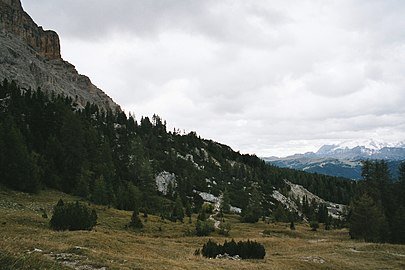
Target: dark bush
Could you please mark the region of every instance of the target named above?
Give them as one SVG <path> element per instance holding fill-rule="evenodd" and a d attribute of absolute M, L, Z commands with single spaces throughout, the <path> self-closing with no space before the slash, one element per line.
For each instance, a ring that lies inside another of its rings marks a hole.
<path fill-rule="evenodd" d="M 210 240 L 204 245 L 201 251 L 202 255 L 209 258 L 214 258 L 220 254 L 227 254 L 231 256 L 239 255 L 243 259 L 263 259 L 266 253 L 263 245 L 254 241 L 239 241 L 237 244 L 233 239 L 229 242 L 225 241 L 223 245 L 218 244 L 214 241 Z"/>
<path fill-rule="evenodd" d="M 210 239 L 209 239 L 207 243 L 203 245 L 203 247 L 201 251 L 202 255 L 209 258 L 215 258 L 217 255 L 222 253 L 218 244 Z"/>
<path fill-rule="evenodd" d="M 196 235 L 199 236 L 208 236 L 213 230 L 214 232 L 214 227 L 213 222 L 209 220 L 203 221 L 197 220 L 196 227 Z"/>
<path fill-rule="evenodd" d="M 260 214 L 252 212 L 247 212 L 249 213 L 245 213 L 241 218 L 241 221 L 245 223 L 255 223 L 259 221 L 260 215 Z"/>
<path fill-rule="evenodd" d="M 94 209 L 93 210 L 82 204 L 77 201 L 74 203 L 65 203 L 60 199 L 57 204 L 54 208 L 52 217 L 50 221 L 50 225 L 52 229 L 57 230 L 91 230 L 96 224 L 97 219 L 97 215 Z"/>

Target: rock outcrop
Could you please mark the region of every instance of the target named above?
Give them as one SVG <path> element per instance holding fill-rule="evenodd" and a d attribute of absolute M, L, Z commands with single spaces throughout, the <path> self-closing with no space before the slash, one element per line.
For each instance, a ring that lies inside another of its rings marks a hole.
<path fill-rule="evenodd" d="M 26 12 L 22 8 L 20 0 L 0 0 L 0 79 L 14 80 L 23 88 L 41 89 L 42 91 L 49 92 L 53 91 L 57 94 L 62 94 L 74 98 L 77 104 L 83 107 L 87 102 L 94 103 L 104 109 L 120 110 L 120 107 L 107 95 L 101 90 L 91 83 L 88 77 L 79 74 L 73 65 L 62 59 L 60 51 L 60 45 L 59 38 L 56 32 L 44 29 L 36 24 Z"/>

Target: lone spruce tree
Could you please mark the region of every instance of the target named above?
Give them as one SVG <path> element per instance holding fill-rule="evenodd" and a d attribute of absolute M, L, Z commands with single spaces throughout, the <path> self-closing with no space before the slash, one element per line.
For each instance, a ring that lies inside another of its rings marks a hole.
<path fill-rule="evenodd" d="M 130 227 L 137 229 L 143 228 L 143 224 L 140 218 L 139 217 L 139 210 L 136 206 L 132 214 L 131 220 L 129 226 Z"/>

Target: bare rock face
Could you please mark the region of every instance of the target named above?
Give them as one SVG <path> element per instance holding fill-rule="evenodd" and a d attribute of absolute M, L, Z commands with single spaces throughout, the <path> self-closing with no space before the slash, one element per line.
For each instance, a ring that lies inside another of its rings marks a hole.
<path fill-rule="evenodd" d="M 0 0 L 0 79 L 15 80 L 21 87 L 35 89 L 39 88 L 43 91 L 48 92 L 54 91 L 57 94 L 62 94 L 72 97 L 79 105 L 84 107 L 87 102 L 94 103 L 104 109 L 120 110 L 120 107 L 108 96 L 101 90 L 91 83 L 88 77 L 79 74 L 73 65 L 62 59 L 60 52 L 60 45 L 59 38 L 56 32 L 48 30 L 44 30 L 34 22 L 31 18 L 22 8 L 20 0 Z"/>
<path fill-rule="evenodd" d="M 19 0 L 1 0 L 0 4 L 1 26 L 2 32 L 11 33 L 21 38 L 38 53 L 38 54 L 47 59 L 61 59 L 59 38 L 56 32 L 48 30 L 49 31 L 44 31 L 42 27 L 38 27 L 28 14 L 23 11 L 21 4 Z"/>

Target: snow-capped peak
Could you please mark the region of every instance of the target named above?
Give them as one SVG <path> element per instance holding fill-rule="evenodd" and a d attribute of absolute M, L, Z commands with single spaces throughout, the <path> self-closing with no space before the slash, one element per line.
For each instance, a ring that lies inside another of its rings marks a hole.
<path fill-rule="evenodd" d="M 372 150 L 379 150 L 385 147 L 395 147 L 396 144 L 388 143 L 371 139 L 367 140 L 357 140 L 345 141 L 337 145 L 336 149 L 352 149 L 356 147 L 363 147 Z"/>
<path fill-rule="evenodd" d="M 403 148 L 405 147 L 405 143 L 402 141 L 403 142 L 391 143 L 370 139 L 368 140 L 349 140 L 341 142 L 337 144 L 329 145 L 325 145 L 321 147 L 318 151 L 318 153 L 333 152 L 337 150 L 351 150 L 357 147 L 362 148 L 366 150 L 371 150 L 371 152 L 379 151 L 380 150 L 385 147 L 392 147 Z"/>

